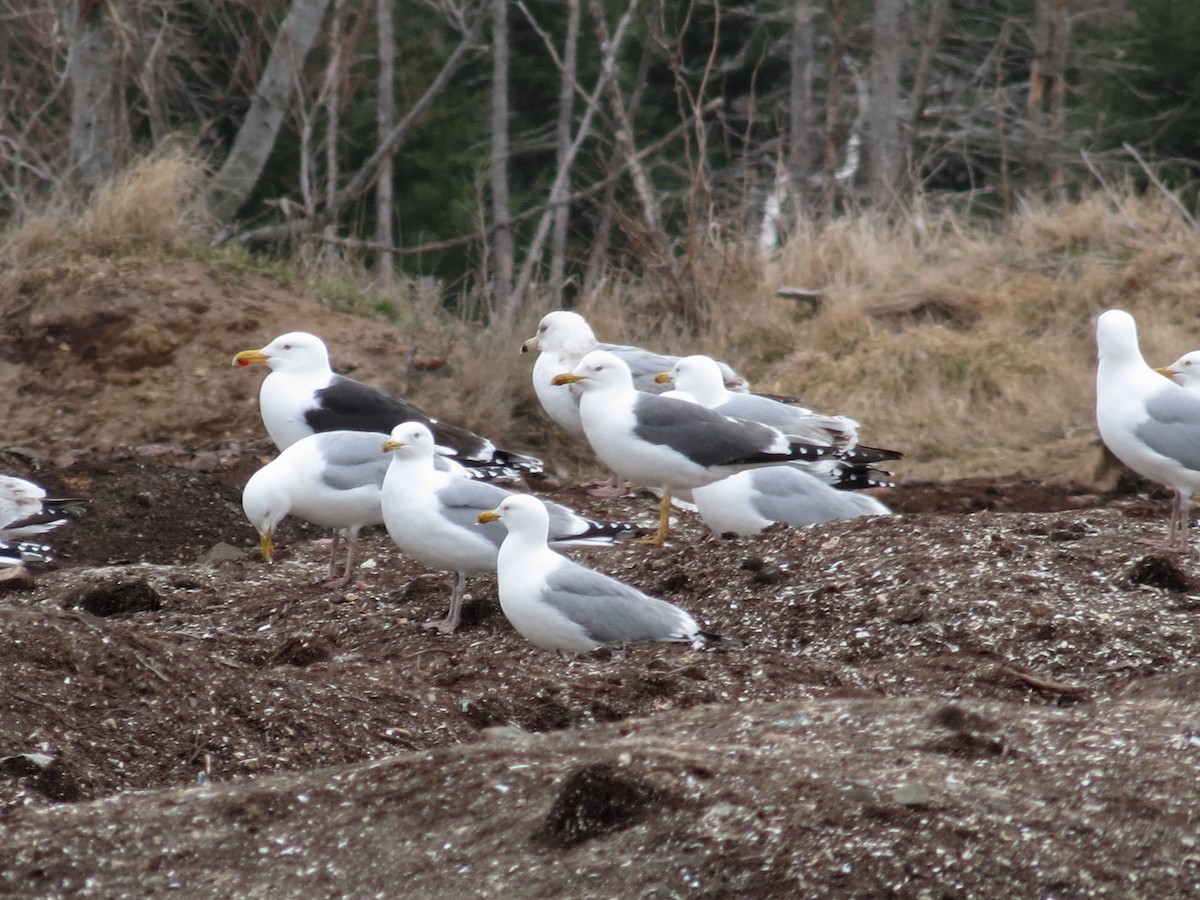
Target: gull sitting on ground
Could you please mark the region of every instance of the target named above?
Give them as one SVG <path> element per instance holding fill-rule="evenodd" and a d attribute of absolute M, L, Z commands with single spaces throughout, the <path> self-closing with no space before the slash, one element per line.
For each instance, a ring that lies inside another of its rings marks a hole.
<path fill-rule="evenodd" d="M 702 631 L 695 619 L 682 609 L 599 572 L 580 565 L 551 550 L 547 544 L 550 519 L 543 502 L 529 495 L 512 495 L 491 510 L 478 514 L 479 524 L 501 521 L 508 531 L 498 553 L 497 574 L 500 604 L 507 619 L 522 636 L 540 648 L 567 654 L 585 653 L 605 645 L 623 645 L 650 642 L 689 642 L 698 648 L 715 644 L 738 646 L 743 642 Z"/>

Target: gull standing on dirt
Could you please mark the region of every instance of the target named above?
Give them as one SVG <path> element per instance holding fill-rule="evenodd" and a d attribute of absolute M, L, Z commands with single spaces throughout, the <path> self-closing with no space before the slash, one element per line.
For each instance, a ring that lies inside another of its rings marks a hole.
<path fill-rule="evenodd" d="M 711 483 L 743 469 L 801 460 L 810 461 L 838 455 L 838 449 L 790 439 L 778 430 L 756 423 L 730 418 L 683 399 L 663 397 L 636 391 L 628 365 L 612 353 L 598 350 L 588 353 L 572 372 L 559 374 L 552 380 L 558 384 L 580 384 L 583 388 L 580 409 L 585 435 L 601 463 L 643 485 L 662 489 L 658 530 L 646 543 L 662 544 L 668 535 L 671 492 L 691 489 Z"/>
<path fill-rule="evenodd" d="M 1158 373 L 1194 393 L 1200 394 L 1200 349 L 1185 354 L 1168 366 L 1154 369 Z"/>
<path fill-rule="evenodd" d="M 581 438 L 585 436 L 579 410 L 581 391 L 574 385 L 557 385 L 552 382 L 556 375 L 573 370 L 587 353 L 597 349 L 606 350 L 624 360 L 630 368 L 635 388 L 650 393 L 660 393 L 667 389 L 655 381 L 656 374 L 673 365 L 679 357 L 660 354 L 637 347 L 598 342 L 592 328 L 583 316 L 573 311 L 557 310 L 546 314 L 539 323 L 537 333 L 522 344 L 521 352 L 539 351 L 533 367 L 532 381 L 536 396 L 548 416 L 568 433 Z M 621 476 L 615 473 L 610 481 L 585 485 L 589 493 L 598 496 L 618 496 L 624 493 Z M 725 383 L 736 391 L 748 391 L 748 382 L 725 363 L 717 363 Z"/>
<path fill-rule="evenodd" d="M 508 530 L 498 554 L 497 577 L 501 609 L 515 629 L 532 644 L 547 650 L 572 654 L 588 652 L 606 644 L 623 645 L 650 642 L 687 642 L 698 648 L 713 644 L 742 645 L 741 641 L 704 632 L 692 616 L 680 608 L 594 570 L 582 566 L 551 550 L 547 544 L 550 518 L 542 501 L 528 495 L 511 495 L 495 508 L 478 514 L 479 524 L 501 521 Z"/>
<path fill-rule="evenodd" d="M 1161 546 L 1167 549 L 1183 549 L 1187 543 L 1191 496 L 1200 488 L 1200 396 L 1162 377 L 1147 365 L 1139 349 L 1136 324 L 1130 313 L 1114 308 L 1103 313 L 1097 320 L 1096 333 L 1098 351 L 1096 415 L 1099 434 L 1106 445 L 1119 460 L 1139 474 L 1174 490 L 1167 540 Z"/>
<path fill-rule="evenodd" d="M 232 360 L 238 367 L 265 363 L 271 370 L 261 385 L 259 399 L 262 420 L 272 440 L 281 451 L 302 438 L 315 433 L 343 430 L 389 433 L 396 425 L 413 420 L 428 424 L 440 446 L 450 450 L 452 458 L 466 467 L 499 466 L 511 469 L 513 474 L 534 474 L 542 471 L 542 462 L 533 457 L 498 449 L 490 440 L 465 429 L 438 421 L 407 401 L 382 390 L 332 372 L 327 347 L 321 339 L 306 332 L 293 332 L 277 337 L 261 349 L 241 351 Z"/>
<path fill-rule="evenodd" d="M 250 478 L 243 489 L 242 501 L 245 514 L 260 536 L 260 547 L 263 558 L 270 562 L 273 556 L 273 537 L 278 524 L 289 514 L 334 531 L 326 587 L 339 588 L 348 584 L 353 576 L 356 542 L 362 528 L 383 522 L 381 499 L 382 484 L 388 468 L 388 458 L 380 453 L 381 444 L 388 438 L 387 434 L 355 431 L 335 431 L 310 435 L 291 444 Z M 341 574 L 336 571 L 339 541 L 346 540 L 346 558 Z"/>
<path fill-rule="evenodd" d="M 378 452 L 391 454 L 381 494 L 384 523 L 393 541 L 404 552 L 430 568 L 454 571 L 455 577 L 447 616 L 424 623 L 425 627 L 451 634 L 459 625 L 467 578 L 471 575 L 495 571 L 498 550 L 505 536 L 503 527 L 476 528 L 478 513 L 492 509 L 514 494 L 494 484 L 458 477 L 435 466 L 435 443 L 429 428 L 418 421 L 397 426 Z M 559 545 L 607 544 L 636 536 L 636 528 L 629 523 L 603 522 L 580 516 L 565 506 L 550 504 L 550 537 Z"/>

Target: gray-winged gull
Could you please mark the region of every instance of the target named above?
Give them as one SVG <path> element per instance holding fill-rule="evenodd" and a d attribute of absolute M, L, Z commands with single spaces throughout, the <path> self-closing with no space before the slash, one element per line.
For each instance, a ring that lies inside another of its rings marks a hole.
<path fill-rule="evenodd" d="M 800 468 L 791 465 L 760 468 L 737 473 L 714 483 L 694 488 L 691 493 L 691 499 L 703 521 L 717 534 L 733 533 L 743 536 L 753 535 L 772 524 L 779 522 L 794 526 L 812 525 L 835 520 L 875 515 L 891 515 L 889 508 L 873 496 L 851 491 L 840 490 Z"/>
<path fill-rule="evenodd" d="M 1168 366 L 1156 368 L 1155 371 L 1194 393 L 1200 394 L 1200 349 L 1185 354 Z"/>
<path fill-rule="evenodd" d="M 424 423 L 412 422 L 395 427 L 381 449 L 391 455 L 382 490 L 383 518 L 390 537 L 401 550 L 426 566 L 456 573 L 447 616 L 424 624 L 448 634 L 458 627 L 467 577 L 473 574 L 495 571 L 497 552 L 505 536 L 503 527 L 478 528 L 475 521 L 480 512 L 494 508 L 513 493 L 496 485 L 458 477 L 435 466 L 434 438 Z M 550 504 L 551 540 L 561 545 L 585 545 L 610 543 L 635 536 L 636 528 L 628 523 L 598 521 L 581 516 L 563 505 Z"/>
<path fill-rule="evenodd" d="M 345 430 L 389 433 L 394 426 L 409 421 L 422 421 L 430 427 L 440 447 L 447 448 L 458 462 L 466 466 L 505 466 L 522 473 L 542 472 L 542 462 L 536 458 L 499 449 L 488 439 L 467 430 L 432 418 L 414 404 L 380 389 L 332 372 L 327 347 L 321 339 L 306 332 L 293 332 L 277 337 L 261 349 L 238 352 L 232 362 L 239 367 L 265 363 L 271 370 L 261 385 L 259 397 L 260 412 L 269 435 L 281 450 L 303 437 L 314 433 Z"/>
<path fill-rule="evenodd" d="M 610 352 L 596 350 L 586 355 L 572 372 L 555 376 L 557 384 L 582 384 L 581 418 L 590 446 L 604 464 L 643 485 L 662 489 L 658 531 L 647 543 L 662 544 L 669 531 L 670 493 L 706 485 L 746 468 L 801 460 L 810 461 L 838 455 L 838 449 L 791 439 L 778 430 L 756 423 L 727 417 L 686 400 L 653 395 L 635 390 L 628 364 Z"/>
<path fill-rule="evenodd" d="M 272 561 L 273 537 L 278 524 L 289 514 L 319 526 L 334 529 L 334 538 L 330 553 L 327 587 L 340 588 L 349 583 L 353 575 L 356 541 L 362 528 L 384 522 L 380 497 L 389 459 L 379 451 L 388 434 L 354 431 L 335 431 L 309 435 L 291 444 L 250 478 L 243 489 L 242 501 L 245 514 L 260 536 L 260 549 L 265 560 Z M 340 575 L 337 570 L 337 551 L 342 538 L 346 541 L 346 559 Z"/>
<path fill-rule="evenodd" d="M 543 502 L 529 495 L 514 495 L 477 517 L 480 523 L 502 522 L 508 531 L 498 554 L 497 576 L 501 608 L 515 630 L 539 648 L 565 653 L 584 653 L 608 644 L 622 645 L 649 642 L 686 642 L 698 647 L 719 643 L 741 645 L 740 641 L 704 632 L 693 617 L 682 609 L 599 572 L 580 565 L 551 550 L 547 544 L 549 517 Z"/>
<path fill-rule="evenodd" d="M 77 498 L 48 498 L 44 488 L 23 478 L 7 475 L 0 475 L 0 540 L 34 536 L 51 530 L 67 522 L 70 518 L 82 515 L 84 511 L 84 500 Z"/>
<path fill-rule="evenodd" d="M 1096 387 L 1096 418 L 1101 439 L 1119 460 L 1139 474 L 1174 490 L 1167 540 L 1162 546 L 1173 550 L 1186 546 L 1191 496 L 1200 488 L 1200 396 L 1164 378 L 1147 365 L 1138 346 L 1136 323 L 1128 311 L 1113 309 L 1102 314 L 1097 320 L 1096 333 L 1098 356 Z"/>

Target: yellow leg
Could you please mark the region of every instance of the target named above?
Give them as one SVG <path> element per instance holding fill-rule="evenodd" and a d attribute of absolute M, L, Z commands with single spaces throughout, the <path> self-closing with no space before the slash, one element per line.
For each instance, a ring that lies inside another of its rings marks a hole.
<path fill-rule="evenodd" d="M 671 501 L 669 491 L 664 490 L 660 503 L 660 518 L 657 532 L 653 536 L 639 540 L 638 544 L 653 546 L 659 546 L 664 543 L 669 533 L 669 520 Z"/>

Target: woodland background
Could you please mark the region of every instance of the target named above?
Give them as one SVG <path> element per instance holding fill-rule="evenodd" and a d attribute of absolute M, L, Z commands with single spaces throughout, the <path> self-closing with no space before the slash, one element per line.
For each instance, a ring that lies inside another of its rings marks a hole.
<path fill-rule="evenodd" d="M 643 319 L 697 331 L 709 324 L 725 283 L 704 276 L 711 251 L 760 258 L 845 216 L 870 215 L 924 230 L 945 213 L 998 229 L 1029 204 L 1076 199 L 1090 192 L 1157 191 L 1190 226 L 1200 145 L 1200 6 L 1168 0 L 802 0 L 754 3 L 647 0 L 392 0 L 386 2 L 214 0 L 3 0 L 0 17 L 0 220 L 18 226 L 48 204 L 75 205 L 134 159 L 171 147 L 199 160 L 209 240 L 369 273 L 396 303 L 431 291 L 438 305 L 467 319 L 511 327 L 523 311 L 577 302 L 614 277 L 635 276 L 646 289 L 637 305 Z M 812 301 L 822 285 L 798 284 L 792 295 Z"/>

